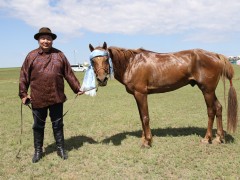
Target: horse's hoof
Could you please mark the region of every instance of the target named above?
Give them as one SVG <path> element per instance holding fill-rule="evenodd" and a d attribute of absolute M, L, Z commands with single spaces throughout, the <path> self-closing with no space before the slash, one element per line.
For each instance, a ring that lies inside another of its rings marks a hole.
<path fill-rule="evenodd" d="M 201 143 L 204 144 L 211 144 L 211 141 L 209 139 L 205 138 L 201 140 Z"/>
<path fill-rule="evenodd" d="M 216 144 L 220 144 L 224 143 L 224 139 L 221 139 L 220 136 L 217 136 L 212 142 L 212 143 L 218 145 Z"/>
<path fill-rule="evenodd" d="M 151 148 L 151 145 L 146 144 L 142 144 L 141 147 L 141 149 L 147 149 Z"/>

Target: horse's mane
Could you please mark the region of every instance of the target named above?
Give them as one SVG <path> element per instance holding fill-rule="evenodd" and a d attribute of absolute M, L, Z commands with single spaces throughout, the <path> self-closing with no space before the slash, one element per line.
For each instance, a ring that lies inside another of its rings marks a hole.
<path fill-rule="evenodd" d="M 145 52 L 159 54 L 169 54 L 174 52 L 167 52 L 169 53 L 163 52 L 159 52 L 143 49 L 145 48 L 142 48 L 138 49 L 142 51 L 140 52 Z"/>
<path fill-rule="evenodd" d="M 127 60 L 128 59 L 129 59 L 142 51 L 141 49 L 128 49 L 116 47 L 109 47 L 108 49 L 112 50 L 114 51 L 114 55 L 118 56 L 118 58 Z"/>
<path fill-rule="evenodd" d="M 115 47 L 111 46 L 113 47 L 109 47 L 108 49 L 114 49 L 115 51 L 115 55 L 116 55 L 120 58 L 122 59 L 123 57 L 126 61 L 128 59 L 129 61 L 129 59 L 137 54 L 145 52 L 148 53 L 163 54 L 169 54 L 167 53 L 161 53 L 153 51 L 147 50 L 143 48 L 134 49 L 130 49 Z"/>
<path fill-rule="evenodd" d="M 130 56 L 138 54 L 141 50 L 139 49 L 128 49 L 116 47 L 109 47 L 109 49 L 113 49 L 118 53 L 123 54 L 129 56 L 130 54 Z"/>

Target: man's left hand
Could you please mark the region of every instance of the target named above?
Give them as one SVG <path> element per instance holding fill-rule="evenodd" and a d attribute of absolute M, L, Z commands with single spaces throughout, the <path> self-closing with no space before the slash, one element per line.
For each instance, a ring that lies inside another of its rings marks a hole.
<path fill-rule="evenodd" d="M 79 90 L 79 93 L 78 91 L 77 95 L 81 95 L 85 93 L 84 91 Z"/>

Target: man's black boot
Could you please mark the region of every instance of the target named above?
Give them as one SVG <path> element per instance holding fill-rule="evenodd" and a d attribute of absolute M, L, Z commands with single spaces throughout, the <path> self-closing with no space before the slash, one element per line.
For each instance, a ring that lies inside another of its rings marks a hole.
<path fill-rule="evenodd" d="M 67 152 L 65 151 L 64 146 L 64 135 L 63 128 L 59 128 L 61 129 L 53 129 L 54 135 L 56 141 L 57 149 L 57 155 L 63 159 L 64 159 L 64 160 L 68 158 Z"/>
<path fill-rule="evenodd" d="M 65 148 L 59 147 L 57 147 L 57 155 L 63 159 L 65 160 L 69 158 L 68 157 L 67 152 L 63 149 Z"/>
<path fill-rule="evenodd" d="M 32 163 L 36 163 L 43 157 L 43 153 L 42 149 L 43 145 L 44 134 L 44 130 L 33 130 L 34 138 L 34 145 L 35 151 L 32 159 Z"/>
<path fill-rule="evenodd" d="M 32 163 L 36 163 L 42 158 L 43 154 L 42 149 L 35 149 L 35 151 L 32 159 Z"/>

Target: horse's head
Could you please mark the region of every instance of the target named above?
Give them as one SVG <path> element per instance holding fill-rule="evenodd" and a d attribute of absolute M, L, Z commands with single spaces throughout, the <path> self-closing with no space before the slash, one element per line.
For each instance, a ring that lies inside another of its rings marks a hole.
<path fill-rule="evenodd" d="M 89 43 L 89 48 L 91 52 L 90 57 L 90 61 L 93 68 L 95 75 L 96 73 L 96 77 L 99 86 L 105 86 L 107 85 L 108 77 L 109 73 L 110 75 L 110 69 L 109 54 L 107 50 L 107 46 L 106 42 L 104 42 L 102 47 L 99 47 L 101 46 L 95 48 L 90 44 Z"/>

